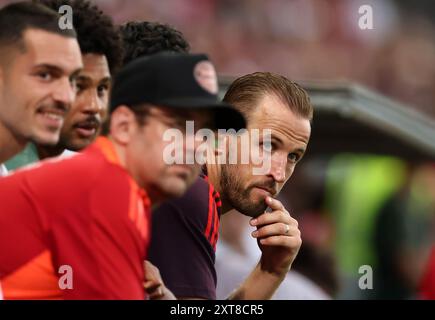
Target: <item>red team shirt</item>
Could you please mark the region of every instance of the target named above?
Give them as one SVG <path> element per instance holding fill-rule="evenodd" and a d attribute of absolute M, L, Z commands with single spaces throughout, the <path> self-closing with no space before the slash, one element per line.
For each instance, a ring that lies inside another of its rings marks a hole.
<path fill-rule="evenodd" d="M 0 281 L 5 299 L 145 299 L 143 286 L 144 272 L 143 263 L 150 238 L 150 201 L 145 191 L 140 188 L 121 165 L 112 144 L 108 139 L 101 137 L 82 153 L 65 160 L 51 160 L 38 164 L 36 168 L 22 170 L 10 176 L 0 179 Z M 60 289 L 59 278 L 67 274 L 59 273 L 59 268 L 64 265 L 72 268 L 72 289 Z"/>
<path fill-rule="evenodd" d="M 435 299 L 435 247 L 433 247 L 431 252 L 427 266 L 422 278 L 420 285 L 420 297 L 424 299 L 428 299 L 433 300 Z"/>

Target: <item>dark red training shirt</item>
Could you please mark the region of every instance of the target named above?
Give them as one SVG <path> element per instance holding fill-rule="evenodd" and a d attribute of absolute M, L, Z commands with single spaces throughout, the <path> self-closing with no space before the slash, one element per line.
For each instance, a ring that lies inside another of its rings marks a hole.
<path fill-rule="evenodd" d="M 216 287 L 215 252 L 219 231 L 219 222 L 221 206 L 221 201 L 218 193 L 208 181 L 207 177 L 203 175 L 194 184 L 183 197 L 166 202 L 153 212 L 152 239 L 149 252 L 149 260 L 158 267 L 166 286 L 178 297 L 198 297 L 206 299 L 216 299 Z"/>

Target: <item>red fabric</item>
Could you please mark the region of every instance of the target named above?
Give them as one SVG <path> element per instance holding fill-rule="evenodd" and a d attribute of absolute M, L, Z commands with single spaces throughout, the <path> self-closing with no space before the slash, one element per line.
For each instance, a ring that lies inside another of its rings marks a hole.
<path fill-rule="evenodd" d="M 143 262 L 145 258 L 149 240 L 150 201 L 144 190 L 139 188 L 119 162 L 111 142 L 105 138 L 100 138 L 84 152 L 69 159 L 45 161 L 31 169 L 25 169 L 0 180 L 0 277 L 5 298 L 26 298 L 103 299 L 145 299 L 142 282 L 144 277 Z M 57 280 L 61 275 L 57 272 L 62 265 L 72 266 L 73 274 L 73 289 L 58 290 L 58 296 L 47 295 L 38 280 L 45 273 L 54 273 Z M 16 275 L 23 274 L 23 269 L 48 250 L 50 259 L 45 258 L 43 263 L 52 265 L 32 272 L 26 281 L 9 281 Z M 13 283 L 12 287 L 4 283 Z"/>
<path fill-rule="evenodd" d="M 421 282 L 421 287 L 420 293 L 422 298 L 425 299 L 429 299 L 434 300 L 435 298 L 435 248 L 433 248 L 430 256 L 426 271 L 425 272 Z"/>

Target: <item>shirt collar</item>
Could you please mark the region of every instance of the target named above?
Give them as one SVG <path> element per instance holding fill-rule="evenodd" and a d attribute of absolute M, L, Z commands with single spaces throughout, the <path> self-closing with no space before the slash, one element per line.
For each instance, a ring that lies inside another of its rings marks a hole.
<path fill-rule="evenodd" d="M 8 171 L 4 164 L 0 164 L 0 177 L 5 176 L 8 174 Z"/>
<path fill-rule="evenodd" d="M 111 141 L 106 137 L 100 136 L 95 140 L 94 145 L 103 155 L 109 162 L 117 165 L 122 167 L 127 172 L 128 172 L 122 165 L 119 157 L 114 146 L 112 141 Z M 151 206 L 151 202 L 149 197 L 146 191 L 138 185 L 136 181 L 129 175 L 130 181 L 132 186 L 138 193 L 142 199 L 144 203 L 145 207 L 150 208 Z"/>

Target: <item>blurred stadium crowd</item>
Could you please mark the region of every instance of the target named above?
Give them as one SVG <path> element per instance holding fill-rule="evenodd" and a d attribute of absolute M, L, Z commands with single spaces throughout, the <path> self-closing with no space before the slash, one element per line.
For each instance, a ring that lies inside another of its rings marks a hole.
<path fill-rule="evenodd" d="M 269 71 L 288 75 L 297 80 L 318 79 L 352 79 L 435 116 L 435 44 L 434 40 L 435 4 L 429 0 L 412 1 L 398 0 L 375 1 L 345 0 L 320 1 L 314 0 L 173 0 L 163 1 L 141 0 L 97 0 L 96 3 L 120 23 L 130 20 L 148 20 L 168 23 L 181 30 L 191 44 L 193 52 L 200 51 L 209 53 L 215 63 L 220 74 L 237 76 L 256 71 Z M 374 30 L 360 30 L 358 26 L 358 7 L 367 3 L 373 7 Z"/>

